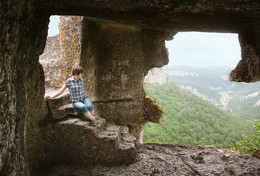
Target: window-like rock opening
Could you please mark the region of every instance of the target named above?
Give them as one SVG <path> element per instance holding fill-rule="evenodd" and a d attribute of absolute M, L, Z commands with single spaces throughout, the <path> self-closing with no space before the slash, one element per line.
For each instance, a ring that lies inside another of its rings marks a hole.
<path fill-rule="evenodd" d="M 148 96 L 152 97 L 164 108 L 164 116 L 159 124 L 155 124 L 148 122 L 144 130 L 144 143 L 158 143 L 187 144 L 205 146 L 213 146 L 219 148 L 230 148 L 235 146 L 236 141 L 241 140 L 244 135 L 249 135 L 254 133 L 253 124 L 254 119 L 260 119 L 260 93 L 259 89 L 260 83 L 240 83 L 230 82 L 228 79 L 229 74 L 241 58 L 241 54 L 237 34 L 193 33 L 179 33 L 174 36 L 174 40 L 165 42 L 169 53 L 169 64 L 159 69 L 157 68 L 150 70 L 145 79 L 144 88 Z"/>
<path fill-rule="evenodd" d="M 85 18 L 78 16 L 60 16 L 59 19 L 59 24 L 54 26 L 54 28 L 59 28 L 57 35 L 51 36 L 51 27 L 50 25 L 49 36 L 47 40 L 45 50 L 40 59 L 45 72 L 45 95 L 52 95 L 57 93 L 58 89 L 64 85 L 64 81 L 71 76 L 71 67 L 76 63 L 81 65 L 84 70 L 84 75 L 83 73 L 85 95 L 89 97 L 94 105 L 95 113 L 90 112 L 95 119 L 95 125 L 87 119 L 85 114 L 77 112 L 72 106 L 72 102 L 69 99 L 68 93 L 47 101 L 47 105 L 51 118 L 46 117 L 38 123 L 41 126 L 48 126 L 49 130 L 45 133 L 48 139 L 45 144 L 46 151 L 43 161 L 48 167 L 50 161 L 53 160 L 58 163 L 71 163 L 72 160 L 75 163 L 122 163 L 128 163 L 133 162 L 136 156 L 135 145 L 136 138 L 128 132 L 128 128 L 125 126 L 106 122 L 108 121 L 99 114 L 95 103 L 99 102 L 104 110 L 102 112 L 110 112 L 115 113 L 116 109 L 113 106 L 121 106 L 125 109 L 123 106 L 127 106 L 133 102 L 132 98 L 123 95 L 114 98 L 106 97 L 102 99 L 101 93 L 97 94 L 101 97 L 94 102 L 93 93 L 88 89 L 95 89 L 96 81 L 97 77 L 95 73 L 98 66 L 101 67 L 101 62 L 97 67 L 96 62 L 99 58 L 91 52 L 96 48 L 89 49 L 90 38 L 97 39 L 91 30 L 93 36 L 89 37 L 89 31 L 84 31 L 96 26 L 95 22 L 90 23 L 94 26 L 88 25 Z M 128 65 L 123 60 L 123 63 L 111 57 L 112 59 L 108 58 L 107 63 L 100 72 L 106 69 L 117 68 L 123 65 L 123 67 L 117 71 L 110 73 L 113 81 L 107 80 L 110 86 L 117 83 L 118 79 L 125 83 L 128 79 L 127 75 L 120 75 Z M 104 35 L 110 39 L 111 33 L 124 35 L 125 31 L 121 32 L 117 27 L 115 33 L 110 29 L 105 29 Z M 112 91 L 106 85 L 107 93 L 115 92 L 116 96 L 119 93 L 112 88 Z M 125 112 L 117 110 L 127 117 Z M 66 159 L 62 158 L 66 152 Z M 59 140 L 67 142 L 65 143 L 60 143 Z M 116 85 L 116 88 L 121 89 L 121 87 Z M 115 72 L 121 77 L 115 76 Z M 90 53 L 95 56 L 89 57 Z M 129 48 L 123 47 L 122 48 L 127 50 Z M 113 66 L 106 66 L 111 63 Z M 128 156 L 126 159 L 121 156 Z M 97 28 L 94 32 L 99 32 Z M 120 42 L 124 43 L 124 38 Z M 107 77 L 105 72 L 103 77 Z M 103 78 L 103 82 L 107 81 Z M 53 136 L 49 139 L 49 135 Z M 123 87 L 124 91 L 127 88 Z M 74 145 L 76 143 L 81 145 Z M 83 83 L 79 82 L 82 86 Z M 117 38 L 114 40 L 117 42 Z M 101 91 L 104 92 L 103 88 Z"/>

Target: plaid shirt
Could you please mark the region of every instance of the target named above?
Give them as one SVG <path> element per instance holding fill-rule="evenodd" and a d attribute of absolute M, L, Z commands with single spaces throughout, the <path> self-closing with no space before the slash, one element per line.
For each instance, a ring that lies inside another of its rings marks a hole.
<path fill-rule="evenodd" d="M 70 77 L 72 78 L 68 78 L 65 82 L 66 87 L 69 88 L 70 94 L 70 98 L 72 102 L 76 102 L 81 101 L 83 100 L 85 96 L 84 91 L 84 83 L 83 79 L 79 79 L 79 80 L 74 79 L 74 77 Z"/>

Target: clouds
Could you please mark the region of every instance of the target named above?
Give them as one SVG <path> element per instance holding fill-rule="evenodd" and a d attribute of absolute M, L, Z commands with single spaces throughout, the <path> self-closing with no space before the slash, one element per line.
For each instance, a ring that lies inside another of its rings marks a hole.
<path fill-rule="evenodd" d="M 191 32 L 179 33 L 175 35 L 174 40 L 165 42 L 169 52 L 169 65 L 178 65 L 199 66 L 226 66 L 235 67 L 238 62 L 241 58 L 241 53 L 237 34 L 208 33 Z"/>

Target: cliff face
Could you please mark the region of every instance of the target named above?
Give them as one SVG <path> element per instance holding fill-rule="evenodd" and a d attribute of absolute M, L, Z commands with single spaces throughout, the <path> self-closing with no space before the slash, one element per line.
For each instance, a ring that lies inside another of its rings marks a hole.
<path fill-rule="evenodd" d="M 166 49 L 164 45 L 164 41 L 171 38 L 176 32 L 183 31 L 234 32 L 238 33 L 242 51 L 242 58 L 237 67 L 231 74 L 230 80 L 251 82 L 260 80 L 259 37 L 260 2 L 256 0 L 221 0 L 217 1 L 191 0 L 180 1 L 176 0 L 158 1 L 154 0 L 142 1 L 123 0 L 93 1 L 80 0 L 76 1 L 58 0 L 23 0 L 19 1 L 8 0 L 0 2 L 0 92 L 0 128 L 1 132 L 0 159 L 0 175 L 34 175 L 42 163 L 46 164 L 51 158 L 46 157 L 46 149 L 54 147 L 48 145 L 52 135 L 45 135 L 48 128 L 55 129 L 56 123 L 42 126 L 37 123 L 49 115 L 43 98 L 44 94 L 44 74 L 43 69 L 39 62 L 39 55 L 43 53 L 47 35 L 49 15 L 67 15 L 84 16 L 81 22 L 83 28 L 74 30 L 82 30 L 82 36 L 73 35 L 73 32 L 69 32 L 72 36 L 66 40 L 76 41 L 71 43 L 76 50 L 81 46 L 80 50 L 75 56 L 80 56 L 79 62 L 86 70 L 86 89 L 89 94 L 97 103 L 95 107 L 97 115 L 109 122 L 129 129 L 129 134 L 138 137 L 144 125 L 148 121 L 158 122 L 162 115 L 161 109 L 150 99 L 146 98 L 142 87 L 145 74 L 152 68 L 164 66 L 168 61 Z M 62 62 L 65 68 L 71 62 L 70 54 L 66 53 Z M 259 170 L 258 160 L 243 160 L 247 163 L 255 162 L 257 169 L 253 174 L 257 175 Z M 109 161 L 123 161 L 128 155 L 117 155 L 121 160 L 115 158 Z M 89 162 L 82 157 L 78 162 L 85 165 Z M 75 157 L 72 152 L 64 163 Z M 61 71 L 60 82 L 67 73 Z M 70 151 L 59 149 L 60 153 L 65 154 Z M 84 124 L 80 128 L 76 127 L 80 135 Z M 64 45 L 64 54 L 69 50 Z M 61 140 L 61 145 L 66 146 L 65 141 Z M 62 159 L 55 164 L 62 164 Z M 113 150 L 119 152 L 122 148 Z M 63 135 L 59 130 L 57 134 Z M 52 150 L 54 155 L 56 150 Z M 52 161 L 58 159 L 54 157 Z"/>
<path fill-rule="evenodd" d="M 157 83 L 162 84 L 166 82 L 166 75 L 162 69 L 160 68 L 154 68 L 150 70 L 146 76 L 144 80 L 144 82 L 151 83 Z"/>

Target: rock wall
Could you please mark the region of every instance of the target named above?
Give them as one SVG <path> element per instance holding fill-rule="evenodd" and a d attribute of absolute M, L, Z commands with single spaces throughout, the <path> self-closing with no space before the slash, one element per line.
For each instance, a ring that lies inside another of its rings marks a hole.
<path fill-rule="evenodd" d="M 61 86 L 65 80 L 66 79 L 71 76 L 71 68 L 75 63 L 79 63 L 80 59 L 81 45 L 81 24 L 83 17 L 67 16 L 61 16 L 60 19 L 59 27 L 60 33 L 60 48 L 61 52 L 59 64 L 59 69 L 61 73 L 61 75 L 60 80 L 55 83 L 54 86 L 57 87 L 61 87 Z"/>
<path fill-rule="evenodd" d="M 0 148 L 0 175 L 31 175 L 33 167 L 37 167 L 39 158 L 43 150 L 41 137 L 42 133 L 38 125 L 38 121 L 44 114 L 43 98 L 44 92 L 44 76 L 42 67 L 38 61 L 38 56 L 43 50 L 47 33 L 48 16 L 45 16 L 37 12 L 32 0 L 23 0 L 18 2 L 10 0 L 0 2 L 0 76 L 1 74 L 0 83 L 0 137 L 1 141 Z"/>
<path fill-rule="evenodd" d="M 61 69 L 62 71 L 61 63 L 60 54 L 61 56 L 60 41 L 60 37 L 61 36 L 57 35 L 56 36 L 48 37 L 44 51 L 42 55 L 40 55 L 40 62 L 43 67 L 45 76 L 45 88 L 46 92 L 54 91 L 53 90 L 53 89 L 60 88 L 61 84 L 60 84 L 64 79 L 61 75 Z M 151 83 L 157 83 L 162 84 L 167 81 L 166 80 L 166 75 L 162 69 L 160 68 L 152 68 L 147 74 L 145 77 L 144 82 Z M 67 71 L 69 72 L 70 68 L 68 66 Z M 71 26 L 75 25 L 71 22 Z M 78 53 L 78 50 L 73 53 Z M 88 86 L 86 87 L 90 87 L 92 86 Z M 80 58 L 80 56 L 77 57 Z M 81 47 L 80 50 L 81 52 Z"/>
<path fill-rule="evenodd" d="M 169 34 L 164 32 L 152 30 L 142 30 L 128 26 L 116 25 L 97 23 L 89 19 L 85 18 L 83 24 L 82 48 L 81 65 L 87 70 L 85 75 L 86 79 L 87 91 L 96 103 L 95 106 L 95 111 L 100 117 L 105 118 L 108 122 L 112 122 L 119 125 L 128 126 L 131 133 L 135 134 L 136 138 L 139 139 L 140 133 L 145 123 L 155 117 L 148 117 L 148 115 L 145 111 L 145 93 L 143 89 L 143 85 L 144 77 L 151 68 L 155 67 L 159 67 L 168 63 L 168 59 L 167 50 L 164 44 L 165 39 Z M 153 107 L 162 113 L 160 107 Z"/>
<path fill-rule="evenodd" d="M 54 89 L 57 87 L 58 89 L 61 85 L 60 83 L 62 82 L 64 78 L 62 78 L 62 71 L 60 57 L 61 53 L 60 55 L 60 39 L 59 35 L 55 35 L 57 36 L 48 37 L 44 51 L 40 56 L 39 59 L 39 61 L 43 67 L 44 71 L 45 79 L 45 88 L 47 92 L 49 88 L 50 89 Z"/>
<path fill-rule="evenodd" d="M 253 82 L 260 81 L 260 36 L 259 38 L 260 33 L 255 31 L 251 32 L 253 33 L 248 33 L 244 32 L 239 34 L 239 43 L 240 41 L 242 60 L 239 61 L 239 62 L 235 69 L 230 73 L 230 77 L 228 78 L 232 81 L 241 82 Z"/>

